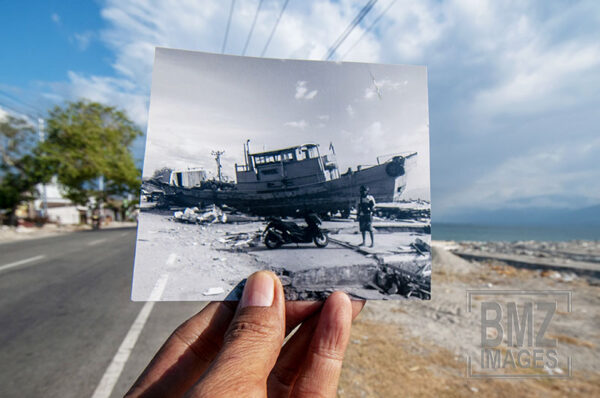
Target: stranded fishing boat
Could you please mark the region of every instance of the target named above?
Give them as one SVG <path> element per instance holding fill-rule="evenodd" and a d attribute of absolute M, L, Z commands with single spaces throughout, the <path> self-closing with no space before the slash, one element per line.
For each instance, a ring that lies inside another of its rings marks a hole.
<path fill-rule="evenodd" d="M 416 155 L 416 152 L 404 155 L 390 155 L 383 159 L 379 157 L 376 165 L 348 169 L 345 173 L 340 174 L 332 145 L 329 154 L 321 155 L 317 144 L 306 144 L 267 152 L 250 153 L 247 142 L 244 147 L 244 164 L 235 166 L 236 176 L 236 184 L 213 182 L 213 186 L 194 187 L 190 188 L 171 184 L 162 188 L 166 200 L 173 203 L 187 206 L 213 203 L 219 205 L 224 204 L 244 212 L 265 216 L 269 215 L 292 216 L 301 212 L 310 211 L 322 214 L 340 212 L 346 218 L 359 199 L 360 185 L 368 186 L 371 194 L 377 202 L 391 202 L 399 200 L 406 183 L 405 160 Z"/>

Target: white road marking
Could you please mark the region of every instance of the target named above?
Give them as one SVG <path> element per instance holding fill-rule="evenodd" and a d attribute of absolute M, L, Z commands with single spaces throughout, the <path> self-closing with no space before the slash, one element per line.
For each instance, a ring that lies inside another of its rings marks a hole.
<path fill-rule="evenodd" d="M 124 232 L 118 235 L 121 237 L 123 237 L 129 235 L 129 232 Z"/>
<path fill-rule="evenodd" d="M 29 258 L 0 266 L 0 272 L 11 268 L 16 267 L 37 261 L 42 259 L 46 257 L 45 255 L 40 255 Z"/>
<path fill-rule="evenodd" d="M 144 305 L 129 330 L 104 374 L 93 394 L 91 398 L 107 398 L 111 395 L 113 390 L 136 343 L 138 338 L 146 323 L 156 301 L 160 300 L 165 289 L 168 278 L 168 274 L 163 274 L 155 284 L 148 301 Z"/>
<path fill-rule="evenodd" d="M 103 239 L 99 239 L 91 241 L 86 244 L 89 246 L 93 246 L 104 242 L 108 239 L 104 238 L 101 238 Z"/>
<path fill-rule="evenodd" d="M 172 266 L 175 262 L 177 258 L 177 255 L 175 253 L 171 253 L 168 257 L 166 263 L 167 266 Z"/>

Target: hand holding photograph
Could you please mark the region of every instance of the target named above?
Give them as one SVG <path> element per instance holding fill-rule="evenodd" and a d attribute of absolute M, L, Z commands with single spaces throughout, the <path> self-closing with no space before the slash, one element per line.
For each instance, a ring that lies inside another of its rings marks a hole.
<path fill-rule="evenodd" d="M 266 59 L 156 48 L 132 289 L 132 300 L 178 300 L 193 301 L 238 300 L 246 277 L 255 271 L 268 268 L 281 277 L 287 300 L 320 300 L 339 289 L 359 299 L 429 299 L 431 289 L 429 133 L 426 67 L 418 66 Z"/>

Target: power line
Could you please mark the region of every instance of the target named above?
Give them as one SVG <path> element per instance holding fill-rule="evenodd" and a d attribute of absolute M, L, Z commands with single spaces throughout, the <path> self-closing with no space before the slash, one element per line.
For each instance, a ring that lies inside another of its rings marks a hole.
<path fill-rule="evenodd" d="M 345 40 L 352 31 L 362 20 L 369 12 L 378 0 L 369 0 L 365 6 L 361 9 L 357 15 L 346 29 L 341 35 L 330 47 L 323 59 L 326 60 L 330 60 L 336 51 L 339 47 Z"/>
<path fill-rule="evenodd" d="M 340 60 L 344 59 L 355 47 L 373 28 L 379 21 L 389 10 L 396 2 L 398 0 L 393 0 L 388 6 L 372 23 L 363 33 L 358 40 L 356 40 L 352 46 L 340 57 Z"/>
<path fill-rule="evenodd" d="M 263 0 L 259 0 L 259 2 L 257 8 L 252 25 L 247 38 L 244 48 L 241 55 L 245 55 L 246 51 L 252 35 L 261 7 Z"/>
<path fill-rule="evenodd" d="M 41 113 L 36 107 L 30 104 L 11 94 L 3 90 L 0 90 L 0 94 L 8 98 L 14 102 L 15 102 L 27 107 L 36 112 Z"/>
<path fill-rule="evenodd" d="M 275 32 L 287 6 L 289 2 L 289 0 L 285 0 L 284 4 L 272 30 L 263 50 L 261 54 L 262 58 L 265 54 L 273 36 Z"/>
<path fill-rule="evenodd" d="M 228 37 L 233 12 L 235 4 L 235 0 L 232 0 L 231 3 L 227 25 L 223 43 L 221 53 L 224 53 Z"/>
<path fill-rule="evenodd" d="M 9 99 L 13 102 L 20 104 L 24 106 L 38 115 L 38 116 L 44 114 L 37 107 L 30 104 L 7 92 L 3 90 L 0 90 L 0 94 Z"/>
<path fill-rule="evenodd" d="M 21 116 L 26 116 L 32 120 L 36 120 L 39 116 L 37 115 L 33 115 L 26 112 L 24 112 L 2 102 L 0 102 L 0 107 L 7 110 L 11 111 L 11 112 Z"/>

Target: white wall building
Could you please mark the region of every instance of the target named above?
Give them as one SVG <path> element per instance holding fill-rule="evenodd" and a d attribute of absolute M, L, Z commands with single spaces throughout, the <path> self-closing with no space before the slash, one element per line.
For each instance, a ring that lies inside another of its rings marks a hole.
<path fill-rule="evenodd" d="M 74 205 L 70 200 L 64 197 L 61 193 L 59 185 L 54 177 L 51 182 L 45 185 L 45 192 L 47 207 L 47 214 L 49 221 L 61 224 L 69 224 L 67 225 L 78 224 L 81 222 L 81 214 L 86 214 L 87 207 Z M 37 211 L 42 211 L 44 207 L 43 201 L 44 195 L 44 185 L 40 184 L 37 187 L 39 198 L 34 201 L 34 206 Z"/>

